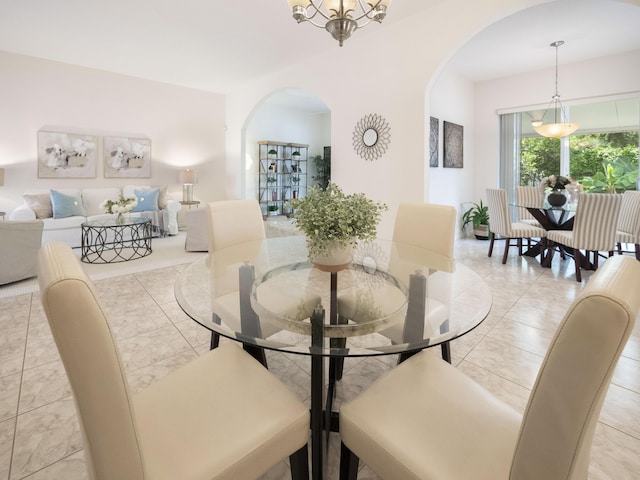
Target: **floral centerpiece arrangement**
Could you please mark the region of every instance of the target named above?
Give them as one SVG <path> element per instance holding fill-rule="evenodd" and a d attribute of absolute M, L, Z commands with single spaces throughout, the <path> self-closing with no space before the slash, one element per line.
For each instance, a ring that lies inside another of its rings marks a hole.
<path fill-rule="evenodd" d="M 117 201 L 112 200 L 108 199 L 103 202 L 100 207 L 104 209 L 105 213 L 117 215 L 117 221 L 122 221 L 124 217 L 122 216 L 126 213 L 130 212 L 138 203 L 136 195 L 132 195 L 127 197 L 120 195 Z"/>
<path fill-rule="evenodd" d="M 294 223 L 306 236 L 309 259 L 319 265 L 318 257 L 329 256 L 333 251 L 353 247 L 359 240 L 363 241 L 372 240 L 376 237 L 377 228 L 382 212 L 388 209 L 386 204 L 368 199 L 364 193 L 358 193 L 349 195 L 345 194 L 337 184 L 330 182 L 325 191 L 319 186 L 314 186 L 309 189 L 305 197 L 292 200 L 292 206 L 294 210 Z"/>
<path fill-rule="evenodd" d="M 549 188 L 553 191 L 556 192 L 560 190 L 564 190 L 567 184 L 571 183 L 571 179 L 563 176 L 557 175 L 552 175 L 542 179 L 540 186 L 544 189 Z"/>

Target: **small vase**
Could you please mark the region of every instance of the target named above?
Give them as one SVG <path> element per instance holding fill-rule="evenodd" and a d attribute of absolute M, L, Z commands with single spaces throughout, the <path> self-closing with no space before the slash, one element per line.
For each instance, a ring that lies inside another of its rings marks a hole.
<path fill-rule="evenodd" d="M 347 246 L 340 246 L 330 247 L 325 253 L 314 256 L 311 260 L 315 267 L 324 272 L 337 272 L 348 268 L 353 259 L 353 246 L 350 242 Z"/>
<path fill-rule="evenodd" d="M 126 218 L 124 213 L 118 213 L 116 217 L 116 223 L 119 225 L 121 225 L 125 223 Z"/>
<path fill-rule="evenodd" d="M 567 201 L 567 197 L 562 193 L 557 191 L 553 191 L 548 195 L 547 200 L 550 205 L 554 207 L 562 207 Z"/>

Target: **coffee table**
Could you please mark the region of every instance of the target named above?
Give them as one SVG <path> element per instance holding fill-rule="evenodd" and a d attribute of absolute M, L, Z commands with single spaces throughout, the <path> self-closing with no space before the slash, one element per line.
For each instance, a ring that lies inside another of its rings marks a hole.
<path fill-rule="evenodd" d="M 81 256 L 81 260 L 86 263 L 112 263 L 123 262 L 144 257 L 152 253 L 152 227 L 150 219 L 142 217 L 125 218 L 121 222 L 114 218 L 93 220 L 82 223 Z"/>

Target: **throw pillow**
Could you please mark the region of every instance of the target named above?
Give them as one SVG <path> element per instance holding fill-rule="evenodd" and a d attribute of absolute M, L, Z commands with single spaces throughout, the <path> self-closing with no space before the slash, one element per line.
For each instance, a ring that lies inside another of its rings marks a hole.
<path fill-rule="evenodd" d="M 51 199 L 49 193 L 43 193 L 41 194 L 27 194 L 23 195 L 23 197 L 28 206 L 34 211 L 37 219 L 51 218 L 53 215 Z"/>
<path fill-rule="evenodd" d="M 158 211 L 158 201 L 160 190 L 159 188 L 153 188 L 155 189 L 133 190 L 138 200 L 137 204 L 132 210 L 133 212 Z"/>
<path fill-rule="evenodd" d="M 55 190 L 51 190 L 50 194 L 54 219 L 63 218 L 74 216 L 84 216 L 84 210 L 81 198 L 80 196 L 65 194 Z"/>

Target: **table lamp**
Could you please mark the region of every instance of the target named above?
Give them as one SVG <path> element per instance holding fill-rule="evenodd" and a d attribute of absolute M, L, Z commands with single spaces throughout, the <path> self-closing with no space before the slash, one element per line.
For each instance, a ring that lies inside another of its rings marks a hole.
<path fill-rule="evenodd" d="M 195 172 L 191 169 L 187 168 L 179 171 L 178 176 L 178 182 L 183 184 L 183 202 L 193 202 L 193 186 L 196 182 Z"/>
<path fill-rule="evenodd" d="M 5 173 L 4 168 L 0 168 L 0 186 L 4 186 L 4 175 Z"/>

